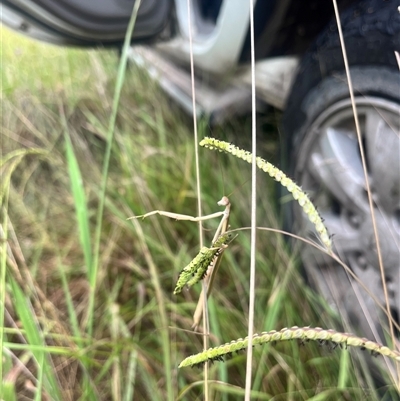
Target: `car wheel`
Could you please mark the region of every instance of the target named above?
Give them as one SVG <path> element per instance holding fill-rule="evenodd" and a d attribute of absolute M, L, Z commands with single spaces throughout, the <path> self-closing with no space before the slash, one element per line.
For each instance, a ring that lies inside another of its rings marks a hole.
<path fill-rule="evenodd" d="M 375 243 L 374 234 L 351 103 L 339 43 L 331 25 L 319 38 L 301 63 L 283 119 L 285 137 L 282 160 L 286 169 L 310 195 L 325 222 L 329 232 L 334 234 L 334 250 L 383 306 L 385 301 Z M 382 255 L 390 307 L 397 321 L 400 313 L 400 86 L 400 77 L 393 50 L 400 48 L 400 17 L 389 11 L 394 2 L 386 2 L 390 7 L 379 8 L 376 1 L 366 1 L 354 6 L 342 14 L 342 26 L 348 51 L 357 110 L 366 158 L 367 172 L 373 199 L 376 222 Z M 308 279 L 354 330 L 367 337 L 374 338 L 387 323 L 387 318 L 368 293 L 338 264 L 311 247 L 302 247 L 301 256 Z M 296 233 L 306 237 L 315 236 L 312 226 L 298 208 L 284 205 L 286 226 L 291 226 Z"/>

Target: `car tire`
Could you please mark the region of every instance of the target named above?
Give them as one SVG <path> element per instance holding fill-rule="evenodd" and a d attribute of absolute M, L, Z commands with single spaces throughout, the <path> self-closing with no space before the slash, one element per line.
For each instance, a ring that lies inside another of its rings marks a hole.
<path fill-rule="evenodd" d="M 329 232 L 334 235 L 335 251 L 381 304 L 385 303 L 373 231 L 350 98 L 337 29 L 333 21 L 315 42 L 300 64 L 283 118 L 282 166 L 310 195 L 324 220 Z M 342 13 L 341 20 L 365 151 L 368 175 L 373 197 L 391 311 L 398 322 L 400 311 L 400 154 L 400 74 L 393 50 L 400 50 L 400 18 L 395 2 L 371 0 L 358 3 Z M 345 324 L 364 336 L 383 341 L 381 328 L 387 326 L 387 318 L 370 295 L 339 265 L 310 247 L 302 247 L 301 255 L 306 274 L 310 282 L 340 314 Z M 310 224 L 295 206 L 283 203 L 285 227 L 291 227 L 295 233 L 317 239 Z"/>

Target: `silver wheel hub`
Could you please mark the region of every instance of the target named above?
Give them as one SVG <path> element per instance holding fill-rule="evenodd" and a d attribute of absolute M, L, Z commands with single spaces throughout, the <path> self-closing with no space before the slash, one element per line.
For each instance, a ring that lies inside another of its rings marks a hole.
<path fill-rule="evenodd" d="M 374 296 L 383 304 L 385 300 L 383 290 L 374 230 L 368 199 L 361 158 L 350 101 L 345 100 L 335 104 L 323 112 L 312 125 L 300 148 L 295 176 L 297 181 L 311 196 L 325 222 L 329 232 L 334 235 L 333 239 L 336 252 Z M 400 105 L 379 98 L 357 98 L 357 107 L 366 161 L 368 178 L 372 195 L 374 212 L 389 298 L 390 307 L 399 316 L 400 310 Z M 367 335 L 374 332 L 373 326 L 379 327 L 385 321 L 384 316 L 368 293 L 337 264 L 323 256 L 316 250 L 307 247 L 302 250 L 302 258 L 307 271 L 316 285 L 332 305 L 343 313 Z M 296 210 L 296 221 L 302 225 L 299 229 L 303 235 L 313 235 L 313 227 L 300 212 Z M 365 314 L 370 314 L 370 322 L 363 321 Z"/>

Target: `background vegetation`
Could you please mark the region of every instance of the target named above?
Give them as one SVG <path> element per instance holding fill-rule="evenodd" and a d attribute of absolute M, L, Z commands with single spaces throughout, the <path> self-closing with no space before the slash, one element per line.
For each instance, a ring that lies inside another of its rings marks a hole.
<path fill-rule="evenodd" d="M 196 215 L 196 204 L 192 121 L 170 102 L 144 72 L 131 64 L 128 69 L 118 113 L 105 201 L 105 210 L 99 250 L 93 247 L 106 135 L 119 59 L 116 52 L 63 49 L 22 38 L 2 28 L 1 112 L 1 214 L 3 243 L 0 287 L 6 307 L 0 316 L 3 347 L 1 368 L 3 399 L 8 400 L 129 400 L 202 399 L 202 369 L 177 370 L 178 363 L 186 356 L 202 349 L 202 337 L 191 331 L 192 317 L 201 286 L 174 297 L 172 293 L 178 273 L 199 250 L 196 223 L 174 221 L 156 216 L 139 222 L 127 221 L 128 217 L 157 209 Z M 388 389 L 384 383 L 379 393 L 362 365 L 363 354 L 292 342 L 254 350 L 254 400 L 330 400 L 381 399 Z M 258 234 L 256 312 L 255 328 L 259 331 L 306 325 L 339 328 L 337 317 L 306 285 L 294 258 L 280 235 L 263 231 Z M 249 234 L 243 231 L 226 252 L 210 303 L 211 345 L 217 345 L 247 334 Z M 216 201 L 228 194 L 233 205 L 231 228 L 250 226 L 250 167 L 235 159 L 201 149 L 201 170 L 204 213 L 219 211 Z M 212 400 L 242 400 L 245 374 L 245 355 L 238 355 L 225 363 L 212 365 L 211 371 Z M 204 120 L 200 122 L 200 137 L 211 134 L 248 148 L 250 124 L 242 117 L 212 130 Z M 277 228 L 278 224 L 273 183 L 259 174 L 259 225 Z M 279 132 L 273 113 L 259 117 L 260 155 L 274 162 L 278 151 Z M 211 240 L 218 221 L 205 223 L 207 241 Z M 97 272 L 91 268 L 96 257 L 99 262 Z M 89 300 L 93 290 L 94 304 Z"/>

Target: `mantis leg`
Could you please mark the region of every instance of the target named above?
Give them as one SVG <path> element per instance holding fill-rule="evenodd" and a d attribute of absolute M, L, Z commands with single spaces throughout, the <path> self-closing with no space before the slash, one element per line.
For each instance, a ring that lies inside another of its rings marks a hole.
<path fill-rule="evenodd" d="M 194 217 L 189 215 L 179 214 L 171 212 L 155 210 L 155 211 L 150 212 L 143 215 L 135 216 L 128 218 L 128 220 L 133 219 L 137 219 L 141 218 L 143 219 L 150 216 L 158 214 L 159 215 L 171 218 L 171 219 L 196 222 L 208 220 L 217 217 L 224 216 L 225 212 L 225 211 L 218 212 L 200 217 Z"/>

